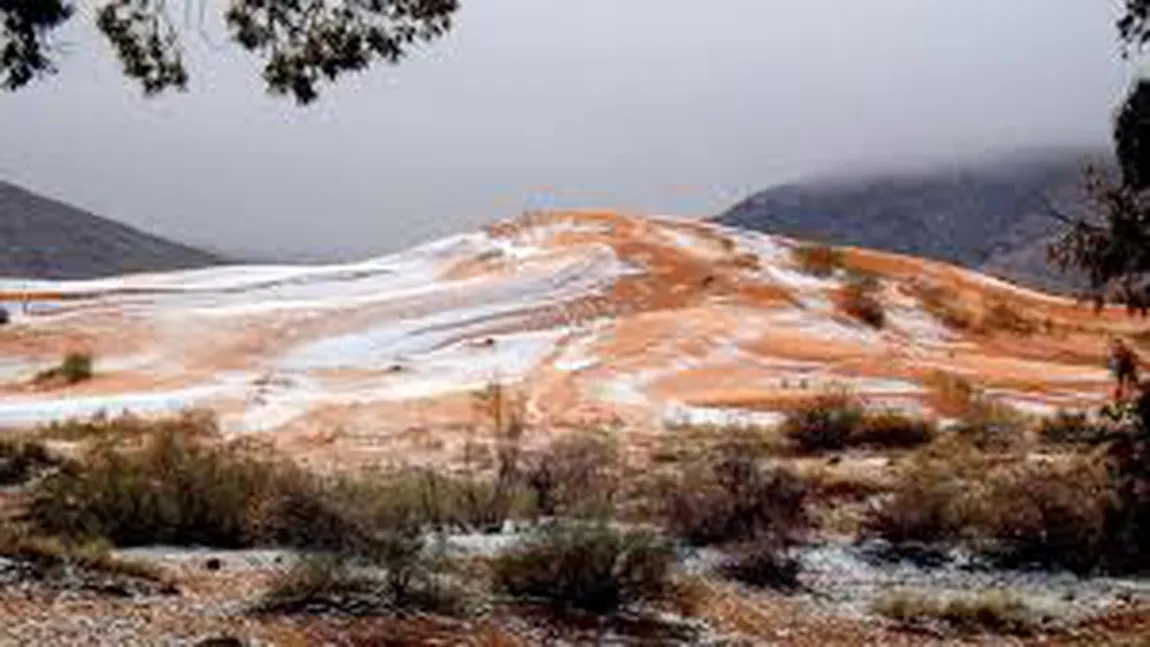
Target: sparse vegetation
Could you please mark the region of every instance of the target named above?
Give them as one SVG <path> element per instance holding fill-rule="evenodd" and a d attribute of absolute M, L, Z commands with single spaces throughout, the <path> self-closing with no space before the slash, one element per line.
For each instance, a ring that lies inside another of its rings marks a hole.
<path fill-rule="evenodd" d="M 446 560 L 439 556 L 427 553 L 423 541 L 414 533 L 390 534 L 374 561 L 356 563 L 332 554 L 314 554 L 305 556 L 275 579 L 253 609 L 256 614 L 310 614 L 335 613 L 354 616 L 420 612 L 448 615 L 461 614 L 465 609 L 465 600 L 458 584 L 451 580 Z"/>
<path fill-rule="evenodd" d="M 71 572 L 81 576 L 77 582 L 85 588 L 94 588 L 113 593 L 120 587 L 105 580 L 98 581 L 92 577 L 84 577 L 85 572 L 97 578 L 112 577 L 135 581 L 158 591 L 170 591 L 172 587 L 164 573 L 155 567 L 139 562 L 117 558 L 111 555 L 107 544 L 97 541 L 90 541 L 77 543 L 64 541 L 57 537 L 38 535 L 29 532 L 22 526 L 10 522 L 0 528 L 0 557 L 15 561 L 24 578 L 42 581 L 57 581 L 66 573 Z"/>
<path fill-rule="evenodd" d="M 1016 307 L 1007 302 L 999 300 L 995 300 L 987 304 L 979 326 L 985 331 L 1003 331 L 1017 335 L 1029 335 L 1035 333 L 1038 329 L 1038 324 L 1032 319 L 1021 314 Z"/>
<path fill-rule="evenodd" d="M 1060 445 L 1093 447 L 1103 442 L 1110 436 L 1110 429 L 1101 421 L 1092 419 L 1086 412 L 1073 412 L 1060 410 L 1053 416 L 1044 418 L 1040 421 L 1038 431 L 1043 441 L 1051 444 Z"/>
<path fill-rule="evenodd" d="M 837 302 L 839 309 L 849 316 L 877 329 L 883 328 L 886 321 L 886 315 L 884 307 L 878 295 L 882 285 L 877 278 L 869 275 L 852 274 L 845 286 L 839 292 Z"/>
<path fill-rule="evenodd" d="M 50 454 L 43 444 L 34 440 L 18 437 L 0 437 L 0 486 L 5 486 L 24 483 L 35 476 L 61 464 L 62 460 Z"/>
<path fill-rule="evenodd" d="M 365 509 L 364 502 L 337 507 L 323 494 L 324 483 L 291 464 L 260 460 L 211 441 L 212 428 L 198 428 L 191 417 L 157 421 L 154 432 L 144 435 L 138 446 L 120 447 L 112 443 L 99 443 L 80 461 L 38 483 L 32 490 L 27 516 L 39 532 L 77 539 L 104 538 L 118 545 L 146 545 L 159 543 L 227 547 L 278 544 L 306 547 L 342 547 L 365 538 L 362 528 L 346 515 Z"/>
<path fill-rule="evenodd" d="M 941 371 L 935 371 L 925 377 L 924 382 L 933 392 L 933 404 L 936 410 L 943 415 L 957 418 L 959 422 L 956 432 L 981 449 L 1001 451 L 1015 447 L 1023 440 L 1029 421 L 1025 416 L 1012 407 L 988 396 L 963 377 Z"/>
<path fill-rule="evenodd" d="M 620 530 L 606 524 L 568 524 L 547 525 L 497 557 L 493 565 L 496 588 L 511 596 L 562 610 L 577 610 L 595 613 L 611 613 L 636 603 L 657 600 L 667 595 L 670 590 L 670 572 L 676 558 L 670 543 L 651 532 L 643 530 Z"/>
<path fill-rule="evenodd" d="M 93 359 L 90 354 L 81 352 L 70 352 L 64 357 L 59 365 L 40 372 L 33 378 L 36 384 L 55 386 L 71 386 L 88 380 L 93 377 Z"/>
<path fill-rule="evenodd" d="M 678 477 L 664 484 L 661 507 L 669 530 L 693 545 L 705 545 L 743 542 L 765 537 L 770 537 L 788 541 L 805 525 L 804 503 L 807 492 L 805 483 L 793 472 L 784 468 L 764 465 L 760 455 L 756 454 L 753 446 L 737 438 L 717 446 L 684 467 Z"/>
<path fill-rule="evenodd" d="M 934 422 L 891 409 L 866 412 L 859 424 L 849 436 L 848 443 L 853 446 L 875 449 L 909 449 L 930 443 L 937 435 L 937 426 Z"/>
<path fill-rule="evenodd" d="M 794 248 L 792 252 L 795 262 L 803 272 L 820 277 L 828 277 L 834 274 L 836 270 L 844 268 L 844 256 L 842 251 L 833 247 L 822 245 L 803 245 Z"/>
<path fill-rule="evenodd" d="M 543 516 L 550 517 L 559 514 L 569 517 L 595 517 L 609 514 L 620 486 L 617 450 L 610 438 L 602 434 L 576 434 L 557 439 L 546 451 L 530 459 L 525 480 L 534 497 L 536 510 Z"/>
<path fill-rule="evenodd" d="M 790 440 L 799 451 L 807 453 L 842 450 L 848 446 L 852 434 L 861 424 L 865 414 L 864 406 L 858 398 L 842 390 L 834 390 L 818 395 L 789 413 L 782 426 L 782 434 Z"/>
<path fill-rule="evenodd" d="M 1032 634 L 1040 625 L 1035 613 L 1023 600 L 1005 591 L 993 590 L 946 599 L 933 598 L 909 592 L 895 592 L 879 599 L 875 604 L 875 612 L 905 625 L 941 626 L 962 633 L 985 633 L 1023 636 Z"/>
<path fill-rule="evenodd" d="M 936 425 L 921 418 L 891 409 L 868 411 L 863 400 L 844 390 L 832 389 L 806 401 L 789 412 L 781 428 L 782 433 L 800 453 L 814 453 L 843 450 L 851 446 L 873 449 L 890 449 L 911 448 L 928 443 L 937 435 Z"/>
<path fill-rule="evenodd" d="M 916 284 L 910 289 L 918 298 L 924 310 L 932 315 L 950 329 L 958 331 L 970 330 L 974 324 L 974 318 L 970 311 L 962 304 L 956 295 L 941 286 L 932 284 Z"/>

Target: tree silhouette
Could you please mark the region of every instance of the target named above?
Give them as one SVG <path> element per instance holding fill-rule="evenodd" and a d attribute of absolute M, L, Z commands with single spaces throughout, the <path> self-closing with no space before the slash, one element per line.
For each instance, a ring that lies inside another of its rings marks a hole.
<path fill-rule="evenodd" d="M 1091 296 L 1099 306 L 1109 301 L 1123 304 L 1144 314 L 1150 311 L 1150 169 L 1150 81 L 1137 79 L 1115 118 L 1112 135 L 1118 164 L 1118 174 L 1092 169 L 1087 172 L 1087 189 L 1095 205 L 1092 218 L 1071 219 L 1054 212 L 1069 224 L 1068 229 L 1050 250 L 1052 260 L 1063 268 L 1081 271 L 1089 278 Z M 1117 20 L 1117 28 L 1127 56 L 1142 53 L 1150 43 L 1150 0 L 1125 0 L 1123 15 Z"/>
<path fill-rule="evenodd" d="M 417 43 L 434 41 L 449 31 L 460 0 L 232 0 L 224 16 L 232 42 L 264 58 L 263 79 L 271 93 L 293 97 L 301 105 L 316 100 L 322 83 L 332 83 L 345 73 L 363 70 L 378 61 L 396 65 Z M 104 0 L 96 12 L 96 24 L 120 59 L 125 75 L 139 83 L 146 96 L 186 87 L 189 76 L 181 51 L 180 33 L 170 16 L 167 0 Z M 74 16 L 72 0 L 0 0 L 0 87 L 14 91 L 56 71 L 50 39 L 53 32 Z"/>

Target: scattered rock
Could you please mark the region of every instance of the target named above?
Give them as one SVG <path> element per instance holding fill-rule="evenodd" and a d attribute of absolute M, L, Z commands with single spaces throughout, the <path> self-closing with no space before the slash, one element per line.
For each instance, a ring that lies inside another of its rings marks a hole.
<path fill-rule="evenodd" d="M 205 569 L 212 572 L 219 571 L 222 567 L 222 563 L 220 559 L 216 557 L 211 557 L 206 560 L 204 565 Z"/>
<path fill-rule="evenodd" d="M 0 305 L 0 325 L 4 325 L 10 323 L 10 314 L 8 310 Z"/>

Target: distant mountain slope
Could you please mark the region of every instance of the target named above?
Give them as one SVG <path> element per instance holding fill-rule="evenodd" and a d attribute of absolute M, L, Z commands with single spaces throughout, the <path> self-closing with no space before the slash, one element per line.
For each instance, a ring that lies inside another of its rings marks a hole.
<path fill-rule="evenodd" d="M 953 168 L 939 168 L 922 172 L 890 173 L 867 177 L 804 182 L 775 187 L 755 194 L 716 218 L 719 223 L 768 232 L 894 251 L 948 261 L 1036 287 L 1061 291 L 1074 287 L 1078 282 L 1048 267 L 1045 250 L 1059 232 L 1059 223 L 1048 215 L 1048 204 L 1068 213 L 1081 213 L 1087 204 L 1081 181 L 1085 162 L 1100 159 L 1101 155 L 1066 151 L 1027 155 Z"/>
<path fill-rule="evenodd" d="M 145 233 L 7 183 L 0 181 L 0 276 L 57 279 L 93 278 L 133 272 L 170 270 L 208 266 L 221 262 L 216 256 Z"/>

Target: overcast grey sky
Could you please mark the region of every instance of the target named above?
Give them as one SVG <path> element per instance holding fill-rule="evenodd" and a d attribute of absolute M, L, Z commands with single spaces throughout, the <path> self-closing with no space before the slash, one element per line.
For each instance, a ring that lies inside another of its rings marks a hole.
<path fill-rule="evenodd" d="M 465 0 L 454 33 L 397 68 L 377 68 L 327 91 L 318 104 L 305 109 L 265 95 L 256 60 L 221 42 L 219 24 L 209 24 L 209 35 L 184 34 L 193 76 L 191 92 L 149 101 L 119 77 L 118 65 L 91 27 L 90 11 L 83 11 L 66 32 L 60 75 L 28 91 L 0 97 L 0 176 L 126 222 L 188 241 L 270 252 L 309 252 L 350 258 L 390 250 L 534 207 L 595 206 L 709 216 L 754 190 L 779 182 L 848 167 L 868 168 L 961 158 L 1027 147 L 1106 144 L 1109 115 L 1129 72 L 1117 57 L 1111 2 L 1095 0 Z"/>

